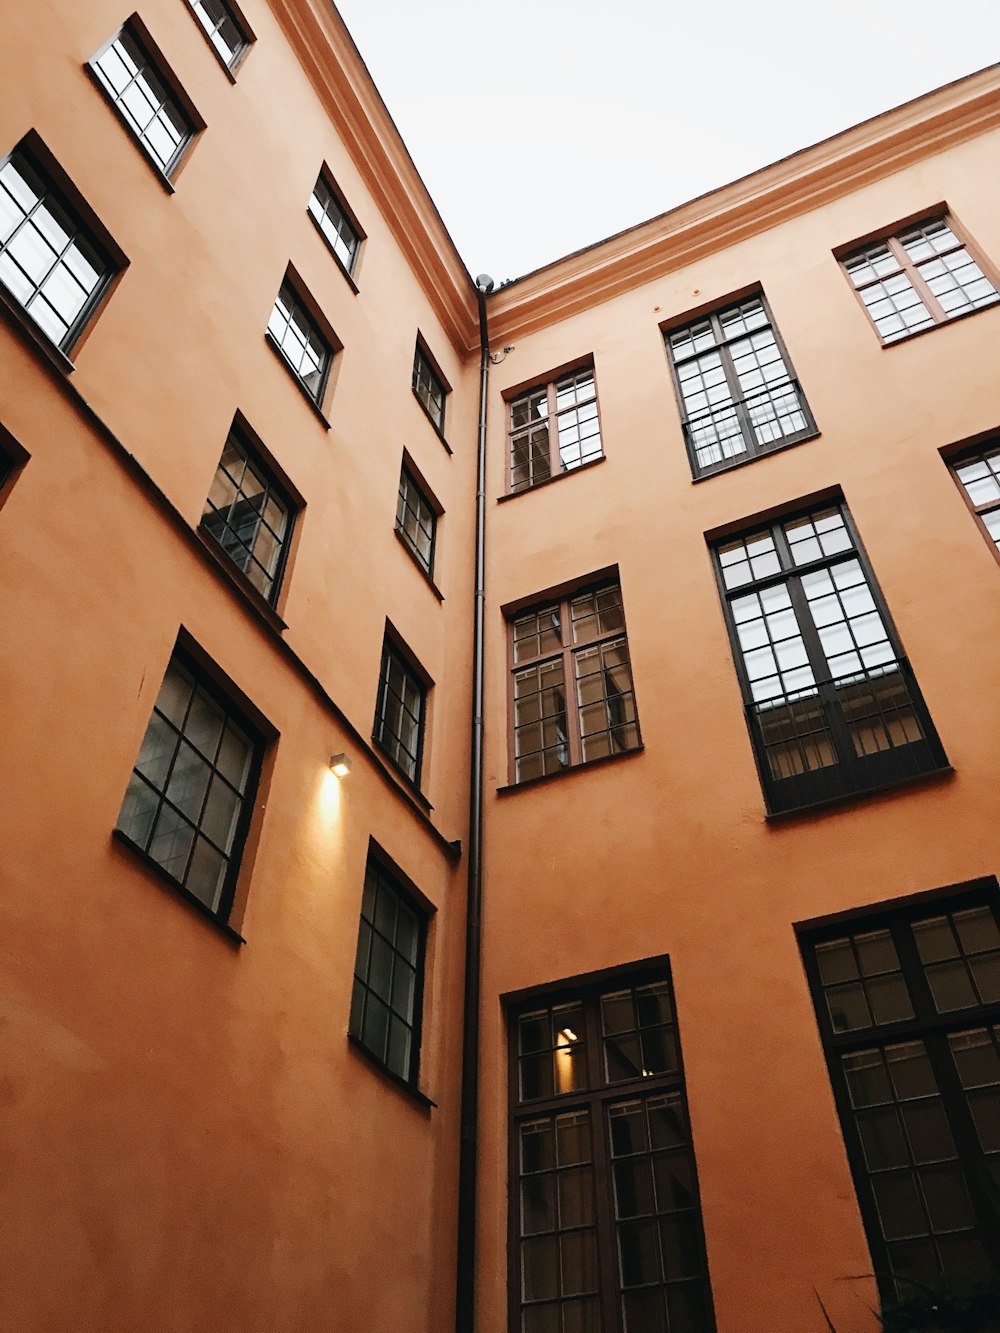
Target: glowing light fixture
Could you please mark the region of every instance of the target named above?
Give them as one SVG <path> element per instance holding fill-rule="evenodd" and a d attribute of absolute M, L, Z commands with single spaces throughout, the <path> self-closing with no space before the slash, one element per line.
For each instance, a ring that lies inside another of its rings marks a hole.
<path fill-rule="evenodd" d="M 335 776 L 342 779 L 346 777 L 351 771 L 351 761 L 349 757 L 346 753 L 341 752 L 330 757 L 329 767 Z"/>
<path fill-rule="evenodd" d="M 564 1028 L 560 1033 L 560 1037 L 569 1043 L 576 1042 L 578 1039 L 577 1035 L 571 1028 Z"/>

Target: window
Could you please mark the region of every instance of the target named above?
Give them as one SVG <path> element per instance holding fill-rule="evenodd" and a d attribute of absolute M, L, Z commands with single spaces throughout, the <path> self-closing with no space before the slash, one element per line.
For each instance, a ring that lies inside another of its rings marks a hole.
<path fill-rule="evenodd" d="M 432 364 L 426 351 L 418 340 L 415 351 L 412 383 L 413 391 L 439 432 L 443 432 L 444 427 L 446 387 L 442 379 Z"/>
<path fill-rule="evenodd" d="M 986 535 L 996 548 L 1000 551 L 1000 443 L 992 441 L 963 454 L 949 463 L 963 490 L 968 502 Z"/>
<path fill-rule="evenodd" d="M 996 1193 L 1000 1180 L 1000 931 L 996 885 L 832 926 L 805 937 L 805 961 L 862 1214 L 883 1299 L 913 1296 L 915 1285 L 1000 1274 L 1000 1231 L 997 1226 Z"/>
<path fill-rule="evenodd" d="M 291 533 L 292 511 L 289 502 L 235 429 L 227 440 L 202 516 L 201 524 L 261 595 L 272 604 L 276 599 Z"/>
<path fill-rule="evenodd" d="M 897 233 L 844 254 L 840 261 L 885 345 L 961 315 L 997 302 L 1000 295 L 957 233 L 953 221 L 944 215 L 909 225 Z"/>
<path fill-rule="evenodd" d="M 162 61 L 151 54 L 149 38 L 141 30 L 137 20 L 132 18 L 93 60 L 89 66 L 100 86 L 148 156 L 164 176 L 171 176 L 195 133 L 204 126 L 187 99 L 164 71 Z"/>
<path fill-rule="evenodd" d="M 400 477 L 396 521 L 396 531 L 421 568 L 430 577 L 433 572 L 437 513 L 409 468 L 404 463 Z"/>
<path fill-rule="evenodd" d="M 321 172 L 308 204 L 308 212 L 347 274 L 352 276 L 362 237 L 325 175 Z"/>
<path fill-rule="evenodd" d="M 621 591 L 617 582 L 604 582 L 512 616 L 510 628 L 512 670 L 513 750 L 514 781 L 520 782 L 637 748 L 641 743 L 628 650 Z"/>
<path fill-rule="evenodd" d="M 603 456 L 593 368 L 583 368 L 520 394 L 509 402 L 510 473 L 509 490 L 515 493 L 565 473 Z"/>
<path fill-rule="evenodd" d="M 212 47 L 225 66 L 232 72 L 237 68 L 253 40 L 241 16 L 224 0 L 189 0 L 190 6 Z"/>
<path fill-rule="evenodd" d="M 191 898 L 225 922 L 232 907 L 236 879 L 258 779 L 262 745 L 247 723 L 185 656 L 175 653 L 168 668 L 148 725 L 118 819 L 117 830 Z"/>
<path fill-rule="evenodd" d="M 124 266 L 119 255 L 113 262 L 104 243 L 96 238 L 94 226 L 81 220 L 79 208 L 74 208 L 24 147 L 19 145 L 0 167 L 0 281 L 53 343 L 65 352 L 70 350 L 118 268 Z"/>
<path fill-rule="evenodd" d="M 267 327 L 269 339 L 308 396 L 318 405 L 322 402 L 333 354 L 332 346 L 324 336 L 287 279 L 282 285 Z"/>
<path fill-rule="evenodd" d="M 426 705 L 427 686 L 394 643 L 387 637 L 383 645 L 373 740 L 392 762 L 415 786 L 419 787 Z"/>
<path fill-rule="evenodd" d="M 384 1067 L 406 1083 L 416 1086 L 419 1062 L 426 918 L 395 878 L 370 854 L 365 876 L 349 1028 L 350 1033 Z"/>
<path fill-rule="evenodd" d="M 844 503 L 832 503 L 806 514 L 769 524 L 714 546 L 716 568 L 744 695 L 747 718 L 769 809 L 774 812 L 820 803 L 847 794 L 866 791 L 945 767 L 947 762 L 864 557 Z"/>
<path fill-rule="evenodd" d="M 651 971 L 590 986 L 562 989 L 518 1005 L 511 1015 L 511 1111 L 513 1126 L 510 1196 L 515 1247 L 511 1257 L 511 1326 L 529 1333 L 559 1333 L 571 1330 L 617 1333 L 663 1333 L 666 1329 L 700 1333 L 714 1327 L 691 1134 L 687 1111 L 678 1032 L 669 974 L 665 964 Z"/>
<path fill-rule="evenodd" d="M 693 476 L 699 478 L 771 452 L 817 434 L 817 428 L 775 328 L 763 295 L 754 295 L 664 334 L 674 379 Z"/>

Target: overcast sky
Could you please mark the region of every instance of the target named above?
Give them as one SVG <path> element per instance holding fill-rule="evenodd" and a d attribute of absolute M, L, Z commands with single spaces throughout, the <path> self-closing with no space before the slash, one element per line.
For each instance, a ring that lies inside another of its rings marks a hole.
<path fill-rule="evenodd" d="M 534 269 L 943 84 L 1000 59 L 1000 0 L 629 0 L 337 0 L 337 5 L 471 274 L 486 270 L 498 283 Z"/>

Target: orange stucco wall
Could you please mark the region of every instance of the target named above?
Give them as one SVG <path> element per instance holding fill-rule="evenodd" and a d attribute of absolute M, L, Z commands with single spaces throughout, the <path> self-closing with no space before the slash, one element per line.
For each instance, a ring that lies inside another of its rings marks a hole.
<path fill-rule="evenodd" d="M 334 1330 L 338 1333 L 442 1333 L 453 1326 L 465 871 L 448 843 L 467 840 L 472 568 L 478 371 L 473 290 L 338 24 L 309 0 L 242 0 L 257 40 L 232 84 L 182 0 L 149 0 L 139 14 L 206 124 L 168 194 L 82 68 L 127 16 L 106 0 L 49 0 L 0 19 L 0 159 L 33 128 L 131 262 L 64 372 L 55 370 L 0 306 L 0 424 L 30 456 L 0 497 L 0 1135 L 4 1184 L 0 1252 L 0 1329 Z M 831 253 L 839 245 L 946 202 L 984 254 L 1000 263 L 1000 202 L 994 129 L 852 188 L 816 194 L 816 206 L 729 245 L 701 236 L 698 262 L 665 264 L 608 299 L 604 288 L 511 328 L 559 267 L 489 298 L 497 345 L 514 344 L 490 371 L 486 660 L 486 798 L 477 1333 L 507 1328 L 507 1062 L 501 995 L 664 953 L 671 959 L 715 1309 L 721 1333 L 823 1330 L 818 1294 L 840 1333 L 873 1333 L 871 1266 L 793 927 L 799 922 L 1000 871 L 995 815 L 997 567 L 938 451 L 1000 424 L 996 379 L 1000 308 L 883 351 Z M 704 536 L 835 487 L 842 490 L 954 771 L 943 779 L 768 824 Z M 231 922 L 247 942 L 232 944 L 110 835 L 165 667 L 182 630 L 274 729 Z M 508 793 L 505 606 L 612 565 L 619 567 L 644 751 Z M 660 329 L 664 322 L 760 284 L 821 431 L 818 439 L 692 485 Z M 431 905 L 420 1085 L 432 1108 L 392 1084 L 346 1041 L 362 882 L 373 837 Z M 198 544 L 194 531 L 235 411 L 241 411 L 305 501 L 279 607 L 286 628 L 267 623 Z M 505 391 L 590 357 L 595 367 L 606 461 L 505 503 Z M 368 747 L 387 618 L 432 679 L 421 802 Z M 342 342 L 321 422 L 262 336 L 290 262 Z M 392 532 L 404 448 L 441 505 L 434 592 Z M 352 290 L 304 210 L 323 161 L 367 234 Z M 444 447 L 409 388 L 418 330 L 450 384 Z M 341 749 L 354 764 L 339 784 L 325 765 Z M 371 123 L 348 131 L 354 95 Z"/>
<path fill-rule="evenodd" d="M 169 195 L 81 67 L 127 17 L 111 0 L 56 0 L 31 10 L 8 9 L 0 25 L 0 156 L 33 127 L 131 261 L 75 357 L 71 383 L 192 529 L 197 523 L 235 410 L 240 409 L 305 500 L 282 604 L 285 632 L 272 633 L 118 461 L 104 434 L 10 321 L 0 324 L 0 422 L 31 456 L 0 510 L 0 687 L 5 715 L 0 772 L 0 942 L 4 1220 L 0 1258 L 0 1326 L 12 1329 L 443 1329 L 452 1317 L 464 872 L 444 844 L 466 836 L 470 524 L 477 379 L 447 334 L 267 4 L 254 0 L 243 6 L 258 39 L 231 85 L 184 3 L 150 0 L 140 15 L 206 123 Z M 235 948 L 110 838 L 133 762 L 181 625 L 278 732 L 232 919 L 248 942 Z M 346 1042 L 368 837 L 374 837 L 431 903 L 420 1086 L 440 1107 L 428 1109 L 391 1084 Z M 371 735 L 383 631 L 387 616 L 434 681 L 422 787 L 434 810 L 425 816 L 307 683 L 309 672 L 365 740 Z M 287 263 L 292 262 L 342 342 L 324 428 L 262 336 Z M 405 446 L 442 506 L 436 596 L 393 533 L 400 462 Z M 305 211 L 324 159 L 367 234 L 355 295 Z M 449 456 L 409 388 L 418 328 L 449 379 Z M 351 754 L 352 775 L 340 785 L 325 769 L 331 752 Z"/>
<path fill-rule="evenodd" d="M 994 131 L 575 315 L 521 337 L 491 377 L 492 498 L 504 495 L 504 389 L 593 356 L 607 461 L 492 508 L 489 539 L 487 864 L 483 1058 L 481 1328 L 496 1333 L 506 1326 L 507 1059 L 500 995 L 664 953 L 671 959 L 715 1305 L 720 1329 L 735 1333 L 826 1328 L 814 1287 L 840 1331 L 874 1329 L 870 1284 L 844 1280 L 872 1272 L 793 923 L 991 874 L 1000 870 L 995 769 L 1000 733 L 995 704 L 1000 677 L 992 645 L 1000 628 L 997 564 L 940 457 L 939 449 L 999 424 L 995 368 L 1000 331 L 997 308 L 884 351 L 831 253 L 834 248 L 945 201 L 988 258 L 1000 259 L 1000 194 L 990 174 L 1000 138 Z M 705 535 L 836 486 L 843 492 L 954 770 L 950 778 L 768 825 Z M 644 752 L 498 796 L 508 777 L 505 606 L 617 563 L 619 567 Z M 820 429 L 819 438 L 692 485 L 660 325 L 760 283 Z"/>

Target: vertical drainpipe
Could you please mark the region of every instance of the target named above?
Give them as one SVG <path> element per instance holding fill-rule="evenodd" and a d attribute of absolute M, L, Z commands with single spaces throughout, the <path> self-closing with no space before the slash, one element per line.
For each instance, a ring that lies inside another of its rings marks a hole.
<path fill-rule="evenodd" d="M 484 273 L 476 278 L 481 350 L 477 472 L 475 581 L 474 605 L 472 717 L 470 764 L 470 814 L 464 1002 L 456 1282 L 456 1333 L 473 1333 L 475 1300 L 478 1119 L 478 1085 L 483 817 L 484 737 L 484 678 L 483 651 L 485 612 L 485 483 L 487 396 L 489 353 L 486 298 L 495 283 Z"/>

